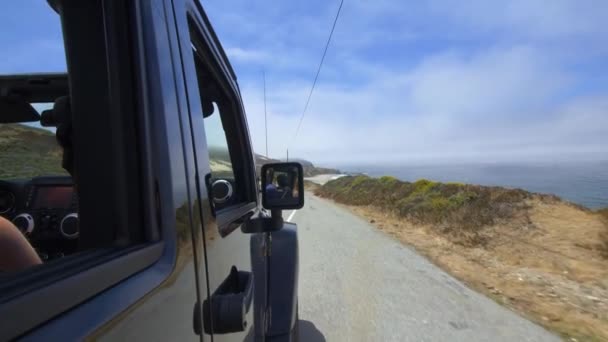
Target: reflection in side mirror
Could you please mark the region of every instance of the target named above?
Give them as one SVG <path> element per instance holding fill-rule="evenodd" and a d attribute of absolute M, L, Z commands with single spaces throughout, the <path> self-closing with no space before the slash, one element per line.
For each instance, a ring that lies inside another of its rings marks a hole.
<path fill-rule="evenodd" d="M 303 169 L 300 163 L 287 162 L 285 163 L 277 163 L 267 164 L 262 166 L 262 201 L 263 207 L 270 210 L 275 209 L 299 209 L 303 207 L 304 203 Z"/>

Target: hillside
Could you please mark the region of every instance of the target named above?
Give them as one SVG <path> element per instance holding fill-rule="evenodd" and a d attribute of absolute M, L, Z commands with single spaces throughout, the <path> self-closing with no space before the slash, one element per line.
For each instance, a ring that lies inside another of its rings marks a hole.
<path fill-rule="evenodd" d="M 46 130 L 31 127 L 18 124 L 0 124 L 0 179 L 23 178 L 29 178 L 42 175 L 63 175 L 67 173 L 61 168 L 61 151 L 56 141 L 54 134 Z"/>
<path fill-rule="evenodd" d="M 304 177 L 310 177 L 322 174 L 341 174 L 340 170 L 315 166 L 312 162 L 302 159 L 294 158 L 289 161 L 298 162 L 303 165 Z M 255 154 L 256 164 L 258 174 L 260 174 L 261 166 L 268 163 L 274 163 L 284 161 L 282 160 L 267 158 L 259 154 Z"/>
<path fill-rule="evenodd" d="M 528 206 L 525 200 L 535 198 L 545 201 L 555 201 L 557 197 L 546 195 L 532 194 L 520 189 L 511 189 L 454 183 L 441 183 L 422 179 L 413 183 L 400 181 L 392 177 L 373 178 L 365 176 L 339 178 L 326 184 L 317 191 L 319 195 L 331 198 L 341 203 L 355 205 L 373 205 L 378 208 L 395 214 L 412 222 L 423 224 L 431 224 L 442 232 L 462 244 L 469 245 L 484 244 L 487 239 L 484 235 L 484 228 L 498 222 L 517 220 L 523 229 L 527 229 L 530 223 L 526 210 Z"/>
<path fill-rule="evenodd" d="M 29 178 L 42 175 L 65 175 L 66 173 L 61 166 L 61 151 L 52 132 L 47 130 L 18 124 L 0 124 L 0 179 L 21 178 Z M 210 161 L 214 170 L 230 175 L 230 158 L 226 150 L 218 147 L 209 146 Z M 321 174 L 339 173 L 339 170 L 317 167 L 309 161 L 297 159 L 303 166 L 305 177 Z M 256 168 L 259 174 L 262 165 L 266 163 L 280 162 L 279 160 L 266 158 L 255 153 Z"/>
<path fill-rule="evenodd" d="M 343 204 L 372 223 L 380 230 L 413 247 L 445 270 L 496 301 L 563 335 L 581 341 L 608 340 L 608 212 L 608 208 L 596 212 L 562 200 L 556 196 L 532 193 L 522 190 L 453 183 L 443 183 L 421 180 L 413 183 L 400 181 L 391 177 L 374 178 L 359 176 L 343 177 L 316 188 L 315 194 Z"/>

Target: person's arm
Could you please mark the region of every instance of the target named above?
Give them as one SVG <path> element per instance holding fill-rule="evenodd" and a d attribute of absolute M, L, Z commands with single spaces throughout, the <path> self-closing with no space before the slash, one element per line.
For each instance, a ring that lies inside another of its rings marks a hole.
<path fill-rule="evenodd" d="M 0 271 L 10 272 L 23 270 L 35 265 L 41 264 L 42 262 L 34 249 L 23 235 L 11 222 L 0 216 Z"/>

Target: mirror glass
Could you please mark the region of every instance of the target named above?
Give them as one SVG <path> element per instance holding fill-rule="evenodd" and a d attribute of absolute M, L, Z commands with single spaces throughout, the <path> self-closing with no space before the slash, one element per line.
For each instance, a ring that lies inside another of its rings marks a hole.
<path fill-rule="evenodd" d="M 266 209 L 300 209 L 303 205 L 303 177 L 302 166 L 298 163 L 275 163 L 264 165 L 262 169 L 262 182 L 263 204 Z"/>

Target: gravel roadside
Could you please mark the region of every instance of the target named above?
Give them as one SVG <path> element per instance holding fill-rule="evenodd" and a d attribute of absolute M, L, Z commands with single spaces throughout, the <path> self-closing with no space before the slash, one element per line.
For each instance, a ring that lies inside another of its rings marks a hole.
<path fill-rule="evenodd" d="M 300 250 L 299 307 L 301 319 L 309 326 L 313 326 L 327 341 L 552 341 L 559 341 L 558 337 L 501 306 L 486 297 L 471 290 L 408 247 L 380 232 L 363 220 L 330 202 L 307 193 L 305 207 L 293 216 L 292 221 L 298 224 Z"/>

